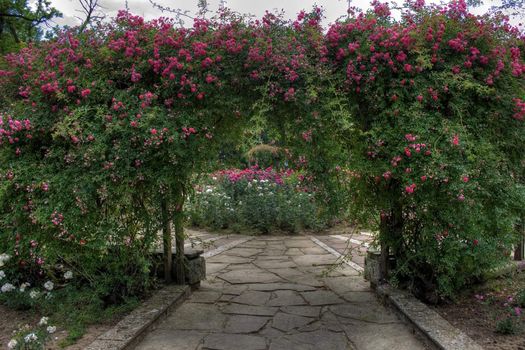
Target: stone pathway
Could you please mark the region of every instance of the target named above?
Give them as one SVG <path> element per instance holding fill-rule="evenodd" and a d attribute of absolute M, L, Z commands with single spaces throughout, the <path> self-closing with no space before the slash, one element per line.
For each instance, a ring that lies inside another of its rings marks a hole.
<path fill-rule="evenodd" d="M 142 350 L 195 350 L 199 349 L 232 350 L 337 350 L 341 349 L 376 350 L 417 350 L 425 348 L 404 324 L 388 309 L 379 304 L 368 285 L 357 271 L 346 264 L 333 268 L 337 258 L 306 236 L 265 236 L 254 238 L 231 247 L 239 237 L 230 237 L 224 244 L 230 243 L 230 248 L 217 254 L 207 258 L 208 278 L 192 296 L 154 330 L 148 334 L 136 348 Z M 316 236 L 327 244 L 333 239 L 346 243 L 340 238 Z"/>

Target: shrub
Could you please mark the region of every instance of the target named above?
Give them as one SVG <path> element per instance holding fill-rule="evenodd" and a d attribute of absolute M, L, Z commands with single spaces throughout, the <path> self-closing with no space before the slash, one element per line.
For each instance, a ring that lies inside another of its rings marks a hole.
<path fill-rule="evenodd" d="M 338 169 L 352 170 L 349 189 L 362 223 L 377 222 L 381 240 L 397 257 L 395 277 L 424 296 L 435 289 L 440 297 L 449 296 L 487 270 L 505 261 L 514 238 L 514 224 L 525 208 L 523 155 L 525 107 L 523 35 L 498 15 L 478 17 L 467 13 L 465 0 L 454 0 L 444 7 L 424 6 L 410 0 L 400 20 L 392 19 L 388 6 L 375 1 L 373 11 L 351 14 L 324 31 L 320 25 L 321 11 L 301 12 L 291 24 L 268 12 L 260 22 L 241 18 L 197 19 L 192 28 L 176 28 L 169 19 L 149 21 L 122 11 L 112 23 L 78 34 L 68 31 L 41 45 L 32 45 L 6 57 L 6 70 L 0 70 L 0 231 L 0 250 L 16 256 L 16 275 L 39 282 L 57 276 L 58 264 L 81 270 L 89 260 L 90 271 L 104 271 L 111 252 L 133 250 L 129 257 L 149 252 L 162 225 L 173 219 L 180 238 L 183 205 L 194 175 L 203 173 L 218 155 L 222 144 L 235 142 L 254 116 L 263 116 L 282 136 L 282 143 L 294 149 L 299 165 L 323 191 L 315 192 L 325 207 L 339 194 Z M 246 214 L 246 222 L 267 229 L 275 201 L 267 196 L 259 203 L 251 197 L 247 206 L 262 208 L 260 218 Z M 151 263 L 133 269 L 131 279 L 140 280 Z M 213 225 L 223 225 L 229 214 L 223 210 Z M 113 265 L 126 273 L 127 265 Z M 114 285 L 128 284 L 116 277 Z M 283 219 L 295 226 L 294 218 Z M 143 290 L 134 284 L 129 290 Z M 305 218 L 299 224 L 310 225 Z"/>
<path fill-rule="evenodd" d="M 348 167 L 358 175 L 351 179 L 356 203 L 362 207 L 360 222 L 368 222 L 374 216 L 380 239 L 396 256 L 397 268 L 390 274 L 416 292 L 418 296 L 434 301 L 451 295 L 464 286 L 477 280 L 483 271 L 505 263 L 515 239 L 514 224 L 523 212 L 525 196 L 523 158 L 519 147 L 524 141 L 524 105 L 522 100 L 525 95 L 523 52 L 524 48 L 523 35 L 498 16 L 474 16 L 469 14 L 464 1 L 453 1 L 441 8 L 422 7 L 419 2 L 410 2 L 401 20 L 393 20 L 387 5 L 376 2 L 373 10 L 350 17 L 346 22 L 337 23 L 328 30 L 327 39 L 330 60 L 335 64 L 347 91 L 338 101 L 348 107 L 353 125 L 348 129 L 347 144 L 350 151 Z"/>
<path fill-rule="evenodd" d="M 517 293 L 516 297 L 516 301 L 519 307 L 524 308 L 525 308 L 525 289 L 523 289 Z"/>
<path fill-rule="evenodd" d="M 305 177 L 292 171 L 278 172 L 271 168 L 263 169 L 253 167 L 245 170 L 231 169 L 217 172 L 210 175 L 205 183 L 197 186 L 194 196 L 189 200 L 187 209 L 191 224 L 216 228 L 233 228 L 238 229 L 243 227 L 265 233 L 278 229 L 290 232 L 295 232 L 300 229 L 316 229 L 321 227 L 323 221 L 319 216 L 319 212 L 314 194 L 310 192 Z"/>
<path fill-rule="evenodd" d="M 504 334 L 505 335 L 516 334 L 518 329 L 515 317 L 511 316 L 509 316 L 497 321 L 496 326 L 496 333 Z"/>

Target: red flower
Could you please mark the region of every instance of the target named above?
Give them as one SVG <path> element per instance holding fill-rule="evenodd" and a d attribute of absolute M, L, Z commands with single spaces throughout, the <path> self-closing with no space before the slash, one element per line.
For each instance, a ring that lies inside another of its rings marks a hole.
<path fill-rule="evenodd" d="M 85 98 L 91 94 L 91 90 L 89 89 L 85 89 L 81 91 L 81 95 L 84 99 Z"/>
<path fill-rule="evenodd" d="M 452 142 L 453 145 L 455 146 L 459 146 L 459 137 L 456 133 L 453 137 Z"/>
<path fill-rule="evenodd" d="M 405 190 L 407 194 L 413 194 L 416 188 L 416 185 L 415 184 L 411 184 L 411 185 L 405 187 Z"/>

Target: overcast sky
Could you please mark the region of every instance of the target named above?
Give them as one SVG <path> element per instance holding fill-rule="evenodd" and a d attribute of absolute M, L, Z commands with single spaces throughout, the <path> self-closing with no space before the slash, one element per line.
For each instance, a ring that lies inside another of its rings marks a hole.
<path fill-rule="evenodd" d="M 312 8 L 316 4 L 324 8 L 326 17 L 324 24 L 332 23 L 338 18 L 345 15 L 348 5 L 347 0 L 244 0 L 224 0 L 225 5 L 229 8 L 235 11 L 246 14 L 252 14 L 258 17 L 262 16 L 266 10 L 284 10 L 287 18 L 294 18 L 299 11 L 303 9 L 307 10 Z M 82 16 L 77 10 L 81 8 L 78 0 L 51 0 L 51 4 L 56 8 L 63 13 L 63 18 L 54 20 L 57 24 L 73 26 L 79 24 L 79 20 L 74 16 Z M 163 15 L 161 11 L 153 7 L 149 0 L 128 0 L 128 6 L 131 12 L 149 19 L 157 18 Z M 187 10 L 191 13 L 195 13 L 197 9 L 197 0 L 154 0 L 160 5 Z M 125 8 L 126 0 L 98 0 L 105 14 L 110 17 L 114 17 L 118 10 Z M 362 8 L 368 8 L 370 0 L 352 0 L 352 5 Z M 218 9 L 220 0 L 208 0 L 210 10 L 215 11 Z M 427 0 L 427 2 L 440 2 L 437 0 Z M 484 9 L 477 9 L 476 12 L 482 12 Z M 401 3 L 404 1 L 400 0 L 397 2 Z M 169 16 L 165 12 L 164 16 Z"/>

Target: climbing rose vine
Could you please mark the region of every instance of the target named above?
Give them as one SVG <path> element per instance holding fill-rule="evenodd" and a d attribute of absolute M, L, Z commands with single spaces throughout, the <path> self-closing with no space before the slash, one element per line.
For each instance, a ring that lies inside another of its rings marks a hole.
<path fill-rule="evenodd" d="M 419 2 L 409 2 L 399 22 L 390 18 L 387 5 L 376 2 L 372 13 L 357 13 L 354 18 L 330 27 L 326 36 L 329 61 L 333 63 L 346 91 L 345 102 L 355 124 L 350 132 L 350 168 L 360 175 L 354 178 L 354 199 L 377 217 L 381 240 L 396 257 L 396 265 L 390 276 L 393 280 L 410 287 L 422 297 L 435 302 L 441 296 L 447 296 L 481 275 L 483 271 L 507 260 L 514 237 L 516 220 L 523 215 L 523 158 L 520 149 L 524 139 L 523 106 L 525 67 L 523 58 L 524 36 L 500 16 L 475 16 L 467 12 L 464 1 L 451 1 L 446 7 L 422 7 Z"/>
<path fill-rule="evenodd" d="M 463 1 L 452 1 L 445 7 L 425 6 L 422 1 L 408 1 L 399 20 L 392 19 L 388 5 L 375 1 L 372 11 L 354 13 L 324 30 L 320 25 L 321 11 L 301 12 L 295 21 L 287 22 L 270 13 L 254 21 L 222 14 L 214 20 L 196 19 L 192 28 L 179 28 L 165 18 L 149 21 L 122 11 L 113 22 L 79 35 L 66 31 L 53 40 L 28 47 L 6 57 L 6 68 L 0 71 L 0 96 L 2 103 L 0 192 L 2 247 L 17 260 L 21 272 L 41 281 L 54 274 L 53 265 L 60 262 L 83 267 L 85 275 L 97 274 L 115 250 L 125 258 L 142 257 L 151 249 L 161 222 L 161 199 L 169 202 L 171 211 L 180 211 L 193 174 L 200 172 L 216 157 L 223 142 L 236 140 L 253 115 L 262 115 L 280 131 L 302 165 L 327 192 L 340 195 L 338 184 L 348 184 L 355 214 L 369 225 L 375 219 L 381 231 L 380 239 L 397 257 L 392 279 L 416 288 L 425 297 L 448 295 L 507 257 L 513 238 L 513 227 L 523 208 L 523 159 L 524 77 L 524 36 L 499 16 L 476 17 L 468 13 Z"/>

